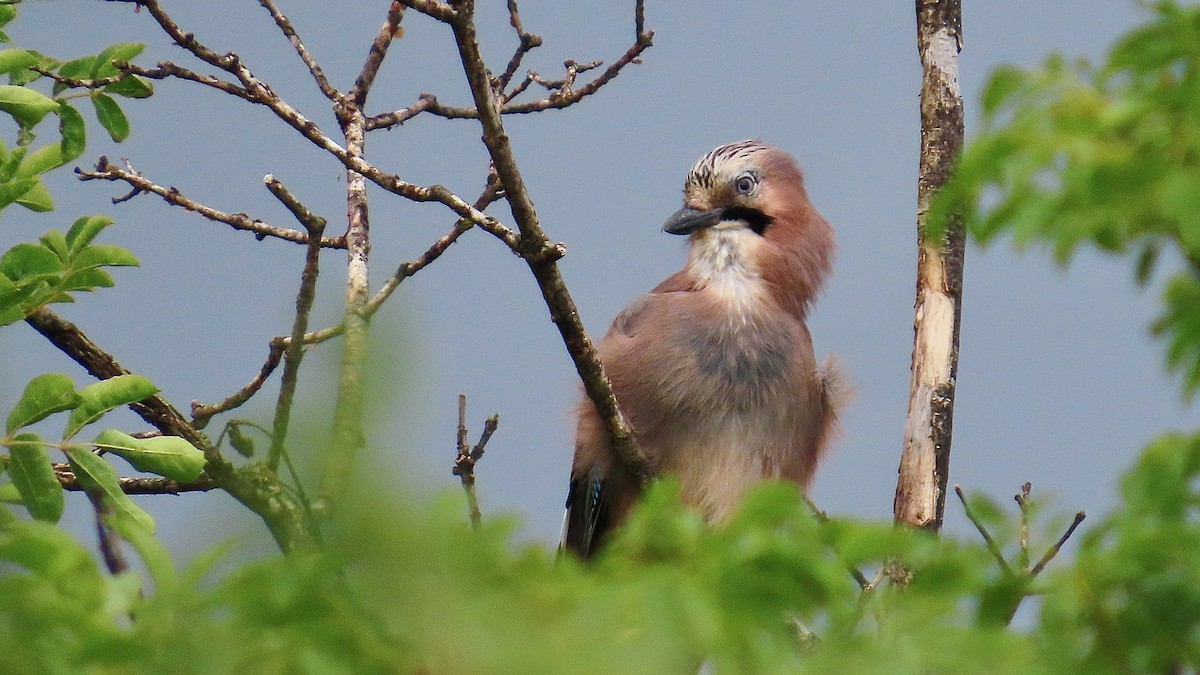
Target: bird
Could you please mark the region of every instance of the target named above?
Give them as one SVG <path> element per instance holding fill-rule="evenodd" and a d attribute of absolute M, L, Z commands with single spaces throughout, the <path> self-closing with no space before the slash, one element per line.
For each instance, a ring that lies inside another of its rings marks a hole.
<path fill-rule="evenodd" d="M 720 145 L 700 158 L 685 177 L 682 207 L 667 219 L 662 231 L 689 238 L 687 264 L 620 312 L 596 348 L 618 404 L 655 474 L 676 477 L 682 500 L 714 524 L 729 519 L 747 489 L 764 480 L 781 478 L 806 489 L 836 427 L 842 377 L 832 356 L 818 366 L 806 320 L 810 306 L 829 274 L 836 248 L 833 230 L 809 200 L 800 168 L 788 152 L 753 139 Z M 585 395 L 579 405 L 574 457 L 560 547 L 586 560 L 597 551 L 637 501 L 641 487 L 616 456 L 594 405 Z"/>

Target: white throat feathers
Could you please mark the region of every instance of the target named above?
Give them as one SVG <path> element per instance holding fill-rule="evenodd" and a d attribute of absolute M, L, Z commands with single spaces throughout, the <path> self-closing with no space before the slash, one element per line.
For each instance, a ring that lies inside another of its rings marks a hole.
<path fill-rule="evenodd" d="M 727 307 L 733 320 L 743 324 L 756 314 L 756 306 L 766 298 L 767 288 L 755 261 L 754 251 L 765 242 L 741 221 L 727 221 L 693 235 L 688 267 L 699 288 L 707 289 L 723 304 Z"/>

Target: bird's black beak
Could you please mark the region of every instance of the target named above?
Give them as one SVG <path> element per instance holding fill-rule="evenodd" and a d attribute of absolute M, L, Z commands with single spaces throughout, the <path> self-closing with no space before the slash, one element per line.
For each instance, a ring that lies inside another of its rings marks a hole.
<path fill-rule="evenodd" d="M 684 235 L 716 225 L 722 218 L 722 211 L 718 209 L 706 211 L 701 211 L 685 206 L 673 214 L 666 222 L 662 228 L 664 232 L 677 235 Z"/>

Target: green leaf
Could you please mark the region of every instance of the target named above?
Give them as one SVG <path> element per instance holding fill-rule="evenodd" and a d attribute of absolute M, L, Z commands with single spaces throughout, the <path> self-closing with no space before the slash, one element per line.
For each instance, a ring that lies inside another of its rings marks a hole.
<path fill-rule="evenodd" d="M 15 200 L 17 204 L 19 204 L 35 212 L 45 212 L 54 210 L 54 204 L 51 196 L 39 179 L 35 179 L 31 188 Z"/>
<path fill-rule="evenodd" d="M 118 43 L 108 47 L 94 58 L 90 75 L 90 79 L 97 79 L 115 75 L 119 72 L 112 62 L 117 60 L 128 61 L 140 54 L 146 46 L 141 43 Z"/>
<path fill-rule="evenodd" d="M 156 474 L 177 481 L 184 482 L 196 480 L 202 473 L 206 462 L 203 452 L 196 448 L 184 439 L 176 436 L 161 436 L 142 439 L 134 438 L 114 429 L 109 429 L 102 432 L 94 439 L 93 443 L 119 455 L 140 471 Z"/>
<path fill-rule="evenodd" d="M 17 404 L 9 413 L 6 423 L 6 434 L 10 434 L 15 430 L 35 423 L 51 414 L 76 407 L 80 402 L 80 396 L 75 392 L 73 379 L 63 374 L 48 373 L 37 376 L 30 380 Z"/>
<path fill-rule="evenodd" d="M 130 132 L 129 123 L 119 105 L 113 98 L 103 93 L 98 92 L 93 94 L 91 98 L 99 121 L 114 141 L 120 142 L 127 138 Z"/>
<path fill-rule="evenodd" d="M 18 489 L 12 482 L 0 484 L 0 503 L 18 504 L 23 505 L 24 501 Z M 3 517 L 0 517 L 0 527 L 2 527 L 4 522 Z"/>
<path fill-rule="evenodd" d="M 72 411 L 63 435 L 64 440 L 71 438 L 83 427 L 93 422 L 110 410 L 115 408 L 142 400 L 158 392 L 158 388 L 145 377 L 134 374 L 125 374 L 97 382 L 85 387 L 78 392 L 80 399 L 79 405 Z"/>
<path fill-rule="evenodd" d="M 119 534 L 136 549 L 152 579 L 156 593 L 169 593 L 176 579 L 176 573 L 173 561 L 169 551 L 158 539 L 153 536 L 153 532 L 136 525 L 132 525 L 128 519 L 117 518 L 111 522 Z"/>
<path fill-rule="evenodd" d="M 993 70 L 989 77 L 982 95 L 983 112 L 986 118 L 995 115 L 997 109 L 1006 103 L 1013 93 L 1017 91 L 1025 82 L 1025 73 L 1018 67 L 1007 65 L 1003 65 Z"/>
<path fill-rule="evenodd" d="M 72 268 L 78 270 L 103 266 L 138 266 L 140 263 L 134 255 L 125 249 L 117 246 L 109 245 L 92 245 L 85 248 L 73 257 L 70 264 Z"/>
<path fill-rule="evenodd" d="M 60 166 L 64 163 L 61 143 L 44 145 L 25 155 L 16 170 L 15 177 L 20 178 L 27 178 L 34 177 Z"/>
<path fill-rule="evenodd" d="M 109 463 L 86 447 L 74 446 L 65 451 L 77 477 L 85 489 L 101 491 L 104 502 L 113 507 L 115 516 L 124 519 L 152 533 L 156 530 L 153 518 L 138 506 L 121 490 L 117 473 Z"/>
<path fill-rule="evenodd" d="M 10 448 L 9 472 L 24 504 L 33 518 L 52 523 L 57 523 L 63 512 L 65 502 L 63 489 L 52 467 L 49 454 L 46 447 L 36 434 L 26 433 L 15 437 Z"/>
<path fill-rule="evenodd" d="M 77 110 L 64 101 L 60 105 L 58 113 L 60 119 L 61 149 L 61 159 L 63 163 L 71 162 L 82 154 L 86 145 L 86 126 L 83 118 Z"/>
<path fill-rule="evenodd" d="M 0 72 L 4 73 L 25 70 L 32 66 L 37 65 L 41 60 L 40 55 L 33 51 L 18 49 L 5 49 L 0 51 Z"/>
<path fill-rule="evenodd" d="M 151 82 L 143 78 L 134 75 L 130 75 L 118 81 L 103 88 L 104 92 L 125 97 L 138 99 L 150 97 L 153 93 L 153 86 Z"/>
<path fill-rule="evenodd" d="M 115 285 L 111 275 L 99 268 L 90 268 L 68 273 L 58 287 L 64 291 L 91 291 L 98 287 L 111 287 Z"/>
<path fill-rule="evenodd" d="M 26 87 L 9 85 L 0 85 L 0 110 L 7 113 L 25 127 L 30 127 L 37 124 L 47 114 L 58 109 L 59 103 L 37 91 Z"/>
<path fill-rule="evenodd" d="M 68 246 L 64 235 L 59 230 L 51 230 L 38 239 L 42 242 L 44 247 L 50 250 L 58 257 L 61 262 L 67 262 L 69 255 Z"/>
<path fill-rule="evenodd" d="M 25 279 L 41 277 L 45 275 L 57 275 L 64 271 L 64 266 L 53 251 L 43 246 L 31 243 L 25 242 L 13 246 L 0 257 L 0 272 L 19 285 Z"/>
<path fill-rule="evenodd" d="M 82 216 L 75 221 L 65 237 L 72 255 L 87 247 L 96 236 L 105 228 L 114 222 L 110 217 L 102 215 Z"/>
<path fill-rule="evenodd" d="M 19 305 L 0 302 L 0 326 L 8 325 L 24 319 L 25 315 L 23 308 Z"/>
<path fill-rule="evenodd" d="M 0 182 L 0 209 L 9 205 L 30 191 L 37 183 L 37 179 L 27 178 Z"/>
<path fill-rule="evenodd" d="M 97 59 L 97 55 L 92 55 L 78 58 L 62 63 L 58 70 L 58 74 L 64 77 L 76 79 L 87 79 L 90 73 L 94 70 Z"/>

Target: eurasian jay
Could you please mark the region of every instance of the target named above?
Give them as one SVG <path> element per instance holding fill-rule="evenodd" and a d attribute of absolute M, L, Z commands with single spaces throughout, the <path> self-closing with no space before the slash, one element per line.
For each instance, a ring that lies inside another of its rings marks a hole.
<path fill-rule="evenodd" d="M 662 227 L 666 233 L 689 236 L 690 248 L 686 266 L 620 312 L 597 348 L 619 404 L 655 473 L 677 478 L 683 500 L 703 513 L 710 523 L 730 517 L 746 490 L 764 479 L 783 478 L 807 488 L 836 421 L 832 363 L 818 368 L 805 318 L 809 307 L 829 272 L 835 248 L 832 230 L 809 201 L 798 165 L 785 151 L 751 140 L 719 146 L 698 160 L 684 183 L 684 205 Z M 615 455 L 593 404 L 585 397 L 579 408 L 574 459 L 562 545 L 585 559 L 591 556 L 610 530 L 620 525 L 637 498 L 639 487 Z"/>

